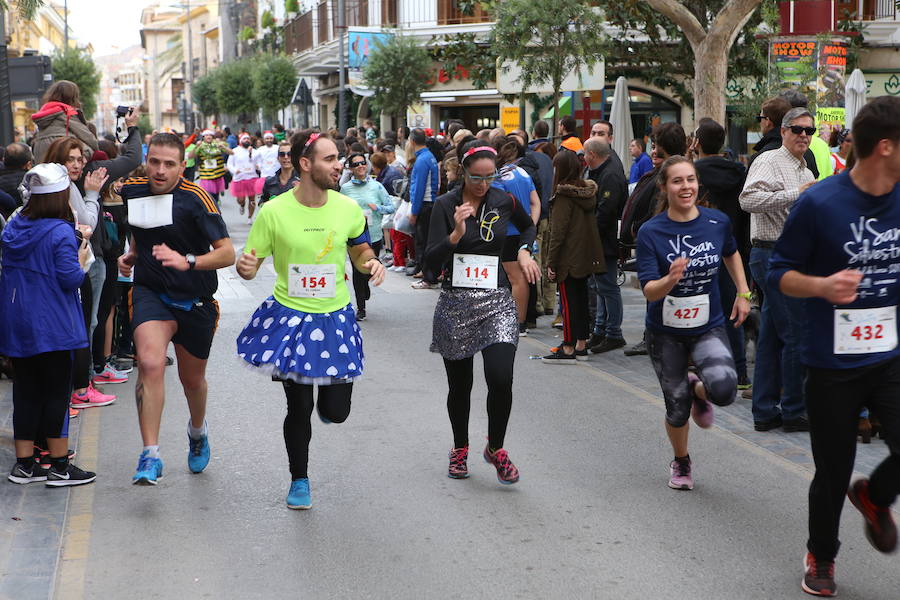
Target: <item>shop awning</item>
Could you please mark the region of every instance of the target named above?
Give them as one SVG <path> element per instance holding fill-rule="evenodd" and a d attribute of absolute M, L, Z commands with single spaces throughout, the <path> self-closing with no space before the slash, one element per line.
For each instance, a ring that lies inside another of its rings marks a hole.
<path fill-rule="evenodd" d="M 572 96 L 561 96 L 558 103 L 560 116 L 568 116 L 572 115 Z M 542 119 L 553 119 L 555 110 L 554 108 L 550 108 L 543 116 Z"/>

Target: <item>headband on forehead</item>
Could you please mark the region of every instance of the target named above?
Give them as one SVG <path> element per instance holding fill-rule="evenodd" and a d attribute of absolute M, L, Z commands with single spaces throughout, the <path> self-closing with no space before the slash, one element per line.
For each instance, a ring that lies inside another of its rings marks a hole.
<path fill-rule="evenodd" d="M 251 140 L 251 136 L 250 135 L 245 133 L 240 136 L 240 140 L 242 141 L 245 139 Z"/>
<path fill-rule="evenodd" d="M 304 151 L 305 151 L 322 135 L 319 133 L 312 133 L 307 140 L 304 145 Z"/>
<path fill-rule="evenodd" d="M 492 153 L 493 155 L 497 155 L 497 151 L 493 148 L 488 146 L 479 146 L 470 149 L 464 153 L 463 158 L 467 158 L 472 155 L 478 152 L 485 151 Z"/>
<path fill-rule="evenodd" d="M 211 130 L 207 129 L 202 132 L 201 136 L 205 136 L 208 135 L 213 136 L 214 134 L 215 133 Z"/>

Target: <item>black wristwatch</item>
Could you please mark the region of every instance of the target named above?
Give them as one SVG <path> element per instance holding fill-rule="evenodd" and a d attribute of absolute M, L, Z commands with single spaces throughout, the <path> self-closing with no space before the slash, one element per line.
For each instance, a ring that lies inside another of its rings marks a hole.
<path fill-rule="evenodd" d="M 187 261 L 189 266 L 189 270 L 194 270 L 196 266 L 196 256 L 190 253 L 185 255 L 185 257 Z"/>

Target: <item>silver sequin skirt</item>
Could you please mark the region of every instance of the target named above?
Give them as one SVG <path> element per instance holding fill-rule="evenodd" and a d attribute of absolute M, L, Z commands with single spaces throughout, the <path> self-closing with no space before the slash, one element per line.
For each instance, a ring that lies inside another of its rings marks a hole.
<path fill-rule="evenodd" d="M 452 288 L 443 290 L 436 305 L 433 323 L 433 337 L 430 350 L 439 354 L 447 360 L 459 360 L 473 356 L 486 347 L 498 343 L 518 344 L 519 337 L 517 311 L 510 290 L 505 288 L 490 289 Z"/>

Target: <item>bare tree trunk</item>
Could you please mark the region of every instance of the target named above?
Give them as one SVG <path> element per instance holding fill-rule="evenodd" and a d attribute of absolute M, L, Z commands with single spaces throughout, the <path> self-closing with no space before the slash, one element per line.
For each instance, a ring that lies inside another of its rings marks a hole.
<path fill-rule="evenodd" d="M 736 38 L 762 0 L 729 0 L 718 13 L 712 23 L 708 32 L 704 30 L 694 15 L 679 0 L 645 0 L 646 3 L 668 18 L 683 31 L 693 50 L 695 58 L 695 106 L 694 113 L 695 121 L 708 116 L 724 125 L 726 116 L 725 111 L 725 88 L 727 81 L 727 64 L 729 52 Z"/>
<path fill-rule="evenodd" d="M 559 102 L 561 96 L 560 89 L 561 83 L 554 83 L 553 102 L 553 115 L 550 132 L 550 142 L 554 145 L 558 145 L 557 135 L 558 123 L 561 117 L 560 115 Z"/>
<path fill-rule="evenodd" d="M 695 124 L 702 118 L 711 118 L 724 125 L 726 117 L 726 101 L 724 92 L 727 82 L 727 69 L 728 51 L 715 44 L 708 44 L 711 40 L 707 38 L 695 52 L 694 113 Z"/>

